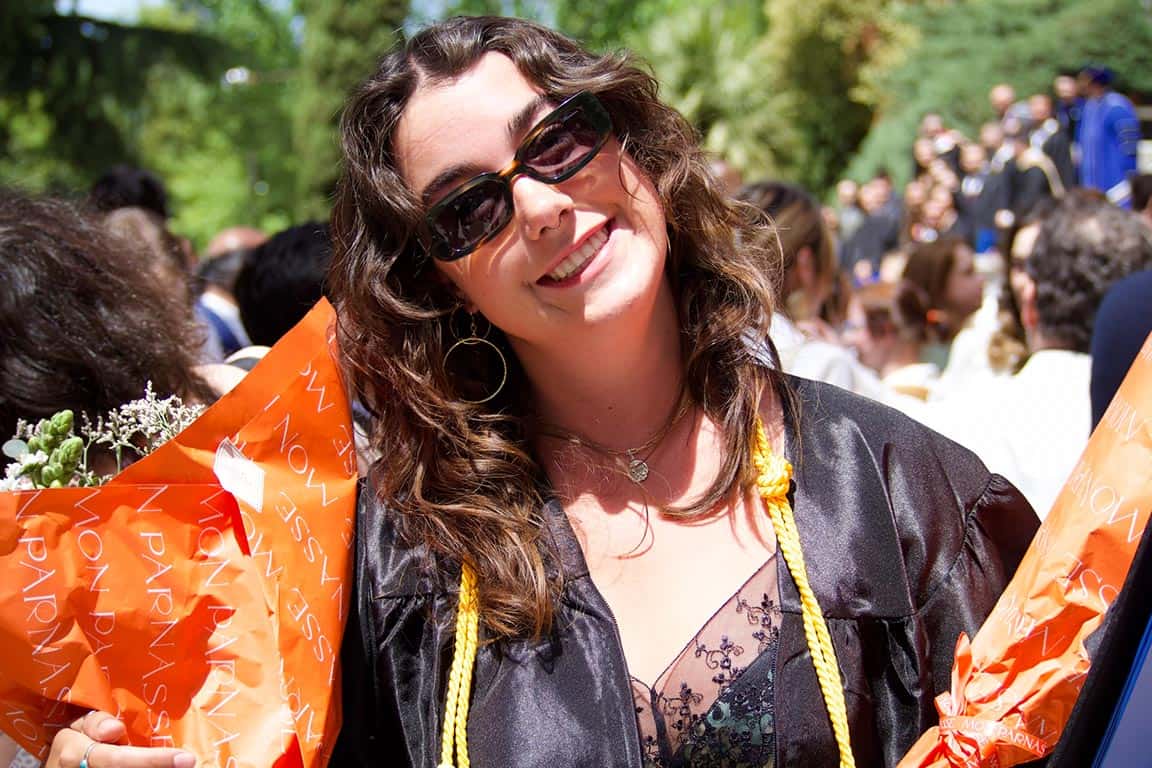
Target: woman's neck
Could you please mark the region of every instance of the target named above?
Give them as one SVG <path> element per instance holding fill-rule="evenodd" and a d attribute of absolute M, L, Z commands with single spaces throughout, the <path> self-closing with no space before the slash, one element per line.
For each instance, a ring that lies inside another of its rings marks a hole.
<path fill-rule="evenodd" d="M 683 379 L 683 366 L 678 317 L 670 292 L 666 284 L 659 291 L 648 318 L 620 318 L 615 322 L 584 328 L 558 348 L 520 347 L 516 351 L 532 387 L 534 410 L 544 422 L 611 449 L 623 451 L 644 444 L 662 429 L 677 407 Z"/>

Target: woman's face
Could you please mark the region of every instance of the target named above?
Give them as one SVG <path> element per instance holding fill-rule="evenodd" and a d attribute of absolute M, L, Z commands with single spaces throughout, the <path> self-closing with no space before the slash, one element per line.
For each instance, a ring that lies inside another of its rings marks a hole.
<path fill-rule="evenodd" d="M 511 179 L 514 214 L 504 229 L 469 255 L 452 262 L 435 261 L 437 270 L 456 287 L 465 302 L 506 333 L 512 343 L 560 348 L 585 326 L 610 322 L 643 322 L 652 303 L 664 282 L 663 270 L 667 245 L 664 216 L 653 184 L 613 137 L 587 166 L 565 181 L 553 186 L 523 175 Z M 431 205 L 477 174 L 500 171 L 510 164 L 521 140 L 553 107 L 504 55 L 489 53 L 467 72 L 452 81 L 419 87 L 408 103 L 395 133 L 395 150 L 401 174 L 417 197 Z M 448 175 L 448 181 L 429 191 L 431 183 Z"/>
<path fill-rule="evenodd" d="M 961 244 L 955 251 L 951 270 L 948 276 L 945 292 L 945 297 L 949 310 L 955 314 L 958 319 L 966 318 L 977 310 L 982 305 L 984 281 L 983 277 L 976 273 L 972 249 Z"/>

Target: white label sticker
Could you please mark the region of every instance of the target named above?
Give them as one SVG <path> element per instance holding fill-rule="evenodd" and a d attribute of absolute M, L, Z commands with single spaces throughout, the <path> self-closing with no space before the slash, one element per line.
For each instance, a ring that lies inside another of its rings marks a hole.
<path fill-rule="evenodd" d="M 258 512 L 262 512 L 265 472 L 258 464 L 249 459 L 233 444 L 226 439 L 219 444 L 216 454 L 213 469 L 222 487 Z"/>

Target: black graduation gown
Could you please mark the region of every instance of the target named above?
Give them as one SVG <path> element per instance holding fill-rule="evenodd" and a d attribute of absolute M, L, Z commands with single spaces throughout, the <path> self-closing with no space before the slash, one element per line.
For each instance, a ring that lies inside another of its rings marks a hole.
<path fill-rule="evenodd" d="M 787 377 L 796 403 L 786 409 L 786 451 L 795 468 L 792 502 L 812 585 L 825 614 L 842 673 L 853 747 L 858 766 L 894 765 L 920 734 L 937 721 L 932 698 L 948 688 L 957 635 L 976 632 L 1015 569 L 1039 523 L 1024 497 L 1006 480 L 989 472 L 973 454 L 896 411 L 833 386 Z M 611 612 L 593 584 L 562 510 L 553 502 L 548 509 L 567 581 L 551 638 L 483 645 L 477 655 L 467 734 L 472 765 L 478 768 L 568 767 L 637 768 L 642 760 L 627 668 Z M 364 492 L 357 520 L 357 576 L 355 606 L 344 644 L 344 727 L 332 766 L 385 765 L 431 768 L 437 764 L 455 604 L 454 576 L 423 575 L 416 552 L 397 541 L 392 514 Z M 736 684 L 754 686 L 774 679 L 776 766 L 831 766 L 837 763 L 836 748 L 804 637 L 798 594 L 782 560 L 778 558 L 782 618 L 774 668 L 748 667 Z"/>

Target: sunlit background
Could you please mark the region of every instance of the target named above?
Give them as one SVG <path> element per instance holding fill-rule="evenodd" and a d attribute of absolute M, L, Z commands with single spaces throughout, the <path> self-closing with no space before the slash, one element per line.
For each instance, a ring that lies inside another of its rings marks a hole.
<path fill-rule="evenodd" d="M 884 167 L 900 183 L 912 172 L 910 145 L 922 113 L 935 110 L 970 137 L 991 115 L 986 93 L 995 82 L 1010 82 L 1021 95 L 1049 91 L 1054 75 L 1095 61 L 1117 72 L 1117 87 L 1136 101 L 1147 126 L 1152 93 L 1152 19 L 1143 0 L 743 0 L 709 3 L 692 0 L 411 0 L 5 0 L 0 12 L 0 185 L 78 195 L 108 166 L 128 161 L 161 175 L 174 204 L 172 228 L 199 246 L 226 225 L 250 224 L 272 232 L 296 221 L 325 216 L 338 169 L 334 122 L 345 94 L 395 39 L 431 20 L 455 13 L 499 12 L 543 20 L 599 49 L 628 47 L 647 60 L 663 83 L 665 96 L 697 125 L 704 144 L 751 180 L 768 176 L 798 181 L 825 196 L 840 177 L 864 178 Z"/>

